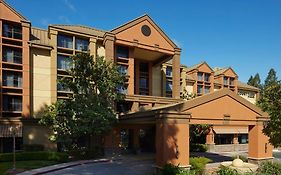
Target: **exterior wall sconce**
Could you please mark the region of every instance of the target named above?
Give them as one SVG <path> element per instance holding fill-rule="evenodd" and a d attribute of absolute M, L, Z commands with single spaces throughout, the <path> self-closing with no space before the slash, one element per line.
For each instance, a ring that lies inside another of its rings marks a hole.
<path fill-rule="evenodd" d="M 175 143 L 175 155 L 177 160 L 179 157 L 180 152 L 179 154 L 179 152 L 177 143 Z"/>

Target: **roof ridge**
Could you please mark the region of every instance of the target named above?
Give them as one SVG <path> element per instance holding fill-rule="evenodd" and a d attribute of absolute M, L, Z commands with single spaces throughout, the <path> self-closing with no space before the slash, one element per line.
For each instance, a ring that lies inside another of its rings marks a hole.
<path fill-rule="evenodd" d="M 33 27 L 32 25 L 31 29 L 35 29 L 44 31 L 48 31 L 49 30 L 37 27 Z"/>
<path fill-rule="evenodd" d="M 54 26 L 52 27 L 59 26 L 72 26 L 81 27 L 89 29 L 103 32 L 108 32 L 105 30 L 99 29 L 92 27 L 80 24 L 51 24 L 48 26 Z"/>

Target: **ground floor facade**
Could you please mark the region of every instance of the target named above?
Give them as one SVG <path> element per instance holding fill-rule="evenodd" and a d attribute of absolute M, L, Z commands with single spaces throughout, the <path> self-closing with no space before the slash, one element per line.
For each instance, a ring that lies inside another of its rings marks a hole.
<path fill-rule="evenodd" d="M 148 152 L 155 153 L 155 163 L 157 167 L 161 167 L 166 164 L 170 163 L 184 167 L 189 167 L 190 142 L 190 125 L 204 124 L 209 126 L 209 131 L 206 136 L 206 144 L 209 150 L 214 152 L 226 150 L 231 152 L 248 150 L 248 157 L 250 161 L 255 162 L 272 159 L 272 146 L 269 144 L 268 139 L 262 132 L 264 126 L 269 119 L 268 115 L 252 104 L 228 89 L 223 89 L 194 99 L 182 102 L 154 107 L 150 109 L 129 113 L 119 116 L 118 123 L 113 127 L 111 132 L 105 136 L 100 144 L 102 144 L 106 153 L 110 155 L 118 154 L 123 151 L 130 151 L 135 153 L 144 152 Z M 0 152 L 11 152 L 11 140 L 15 135 L 16 141 L 16 149 L 22 149 L 19 145 L 26 144 L 43 144 L 46 150 L 57 150 L 56 144 L 50 142 L 48 138 L 50 133 L 48 129 L 38 124 L 38 120 L 34 119 L 15 119 L 12 121 L 1 121 Z M 13 126 L 17 126 L 17 130 L 13 132 L 9 129 Z"/>

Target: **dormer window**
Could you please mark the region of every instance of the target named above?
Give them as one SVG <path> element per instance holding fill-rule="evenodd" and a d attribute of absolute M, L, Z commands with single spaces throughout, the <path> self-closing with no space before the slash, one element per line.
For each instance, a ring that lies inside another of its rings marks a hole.
<path fill-rule="evenodd" d="M 230 86 L 234 86 L 234 78 L 231 77 L 230 80 L 229 84 Z"/>
<path fill-rule="evenodd" d="M 198 81 L 203 81 L 203 73 L 202 72 L 198 72 L 197 74 L 198 78 Z"/>
<path fill-rule="evenodd" d="M 209 82 L 210 80 L 210 74 L 209 73 L 205 73 L 204 76 L 204 80 L 205 82 Z"/>
<path fill-rule="evenodd" d="M 224 85 L 228 85 L 228 77 L 224 77 L 224 82 L 223 80 L 224 84 Z"/>

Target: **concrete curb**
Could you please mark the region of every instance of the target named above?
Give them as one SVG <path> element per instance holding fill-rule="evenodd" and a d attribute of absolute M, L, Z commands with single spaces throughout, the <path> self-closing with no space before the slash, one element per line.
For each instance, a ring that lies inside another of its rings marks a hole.
<path fill-rule="evenodd" d="M 86 164 L 96 163 L 109 162 L 112 160 L 108 159 L 98 159 L 96 160 L 87 160 L 71 162 L 59 164 L 54 165 L 46 167 L 44 167 L 28 171 L 22 172 L 24 173 L 20 173 L 17 175 L 40 175 L 57 171 L 64 169 L 81 165 Z"/>

